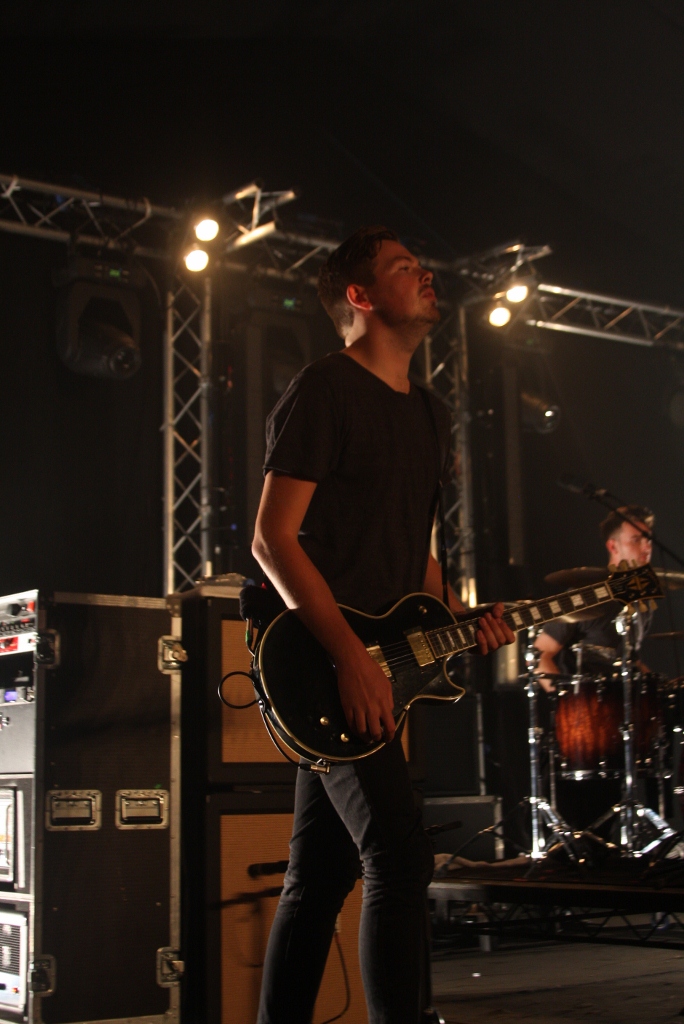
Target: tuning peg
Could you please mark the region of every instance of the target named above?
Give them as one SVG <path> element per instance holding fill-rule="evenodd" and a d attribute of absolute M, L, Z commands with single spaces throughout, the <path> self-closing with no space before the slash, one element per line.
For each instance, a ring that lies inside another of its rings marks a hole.
<path fill-rule="evenodd" d="M 653 611 L 657 610 L 657 603 L 654 599 L 650 599 L 648 603 L 649 609 Z"/>
<path fill-rule="evenodd" d="M 626 571 L 629 569 L 629 565 L 627 561 L 624 559 L 619 562 L 618 569 L 621 571 Z"/>
<path fill-rule="evenodd" d="M 616 572 L 618 571 L 618 567 L 615 563 L 610 562 L 607 568 L 610 575 L 612 575 Z"/>
<path fill-rule="evenodd" d="M 648 610 L 648 606 L 646 602 L 642 600 L 639 600 L 638 605 L 639 612 L 644 613 Z"/>

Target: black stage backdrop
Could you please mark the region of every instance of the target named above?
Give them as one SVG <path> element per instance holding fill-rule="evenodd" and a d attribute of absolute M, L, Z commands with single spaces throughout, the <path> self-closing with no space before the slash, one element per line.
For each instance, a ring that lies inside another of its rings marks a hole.
<path fill-rule="evenodd" d="M 0 168 L 4 172 L 180 205 L 193 197 L 212 197 L 258 176 L 271 188 L 300 186 L 303 195 L 287 212 L 296 227 L 343 234 L 366 222 L 389 222 L 422 251 L 445 257 L 465 254 L 514 237 L 552 244 L 555 253 L 538 267 L 550 282 L 684 306 L 684 294 L 671 245 L 659 252 L 626 217 L 614 215 L 603 202 L 589 200 L 576 181 L 541 171 L 532 151 L 521 156 L 521 135 L 508 147 L 471 129 L 472 114 L 459 119 L 457 95 L 429 91 L 415 67 L 403 77 L 388 69 L 386 52 L 372 60 L 337 39 L 269 35 L 266 29 L 257 38 L 177 40 L 13 39 L 0 70 L 3 93 L 14 98 L 3 113 Z M 143 369 L 127 383 L 90 380 L 69 373 L 55 356 L 53 269 L 64 265 L 66 247 L 0 234 L 1 394 L 6 459 L 0 510 L 0 593 L 40 584 L 60 589 L 159 594 L 161 587 L 161 321 L 152 291 L 144 298 Z M 474 413 L 495 409 L 490 427 L 480 417 L 474 424 L 478 505 L 480 592 L 485 597 L 541 593 L 543 574 L 559 567 L 596 562 L 604 557 L 595 531 L 601 511 L 555 487 L 562 472 L 575 472 L 654 508 L 665 539 L 681 546 L 682 434 L 668 423 L 664 410 L 669 390 L 683 368 L 663 354 L 569 336 L 545 338 L 540 353 L 512 353 L 525 375 L 528 362 L 562 408 L 562 423 L 554 436 L 523 435 L 527 566 L 521 574 L 507 570 L 500 409 L 497 381 L 504 340 L 471 325 Z M 486 60 L 487 35 L 470 26 L 453 55 Z"/>
<path fill-rule="evenodd" d="M 302 196 L 286 213 L 298 228 L 345 233 L 365 222 L 388 222 L 422 250 L 441 257 L 462 255 L 514 237 L 553 244 L 555 253 L 539 266 L 546 281 L 684 304 L 672 257 L 644 249 L 641 235 L 503 148 L 460 123 L 442 95 L 426 93 L 423 80 L 387 74 L 382 61 L 362 60 L 338 41 L 263 37 L 258 38 L 140 41 L 89 39 L 14 39 L 0 70 L 4 94 L 15 97 L 3 113 L 0 160 L 1 171 L 179 205 L 193 197 L 212 197 L 258 176 L 273 188 L 301 186 Z M 161 437 L 160 323 L 152 292 L 146 297 L 142 371 L 127 383 L 97 381 L 72 375 L 55 355 L 53 269 L 64 264 L 67 247 L 0 234 L 1 382 L 6 461 L 0 518 L 0 593 L 40 584 L 61 589 L 159 594 L 161 586 Z M 678 543 L 682 437 L 662 417 L 670 371 L 664 356 L 588 340 L 565 338 L 549 341 L 548 368 L 563 411 L 563 423 L 554 437 L 525 437 L 529 574 L 504 586 L 508 597 L 538 586 L 544 571 L 599 559 L 594 511 L 554 487 L 558 472 L 582 470 L 630 498 L 654 505 L 667 538 Z M 497 567 L 507 560 L 500 535 L 480 551 L 481 590 L 487 597 L 505 582 Z M 501 480 L 502 464 L 490 458 L 475 474 Z M 501 341 L 494 339 L 485 359 L 496 369 Z M 465 36 L 461 47 L 485 46 Z"/>
<path fill-rule="evenodd" d="M 142 294 L 142 369 L 128 381 L 99 380 L 74 374 L 59 361 L 55 345 L 55 291 L 51 275 L 66 262 L 66 245 L 0 234 L 1 349 L 0 398 L 4 439 L 2 495 L 0 499 L 1 594 L 35 587 L 76 592 L 157 595 L 161 594 L 162 398 L 161 365 L 161 315 L 152 292 Z"/>

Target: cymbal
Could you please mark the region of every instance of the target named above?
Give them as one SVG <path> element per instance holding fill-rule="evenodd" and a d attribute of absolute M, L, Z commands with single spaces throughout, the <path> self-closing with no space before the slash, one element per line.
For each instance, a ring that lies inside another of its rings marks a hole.
<path fill-rule="evenodd" d="M 676 590 L 684 587 L 684 572 L 680 571 L 665 570 L 661 568 L 654 568 L 655 573 L 663 587 L 670 590 Z"/>
<path fill-rule="evenodd" d="M 652 640 L 659 639 L 657 640 L 672 639 L 684 639 L 684 631 L 670 631 L 668 632 L 653 633 L 647 634 L 644 638 L 644 640 Z"/>
<path fill-rule="evenodd" d="M 604 581 L 608 576 L 608 570 L 604 567 L 579 567 L 574 569 L 560 570 L 549 574 L 543 579 L 557 590 L 564 589 L 573 589 Z M 562 617 L 561 621 L 570 622 L 577 622 L 591 620 L 610 612 L 614 617 L 618 615 L 622 607 L 617 601 L 609 604 L 596 606 L 592 608 L 579 610 Z"/>
<path fill-rule="evenodd" d="M 545 581 L 554 587 L 572 589 L 590 585 L 607 580 L 609 573 L 606 567 L 587 566 L 557 571 L 544 576 Z M 670 590 L 675 590 L 684 587 L 684 572 L 670 570 L 654 567 L 653 570 L 663 587 Z"/>
<path fill-rule="evenodd" d="M 601 583 L 608 578 L 608 571 L 605 566 L 591 565 L 583 565 L 576 569 L 560 569 L 556 572 L 551 572 L 543 578 L 545 583 L 550 583 L 552 587 L 562 587 L 566 590 L 573 590 L 577 587 L 587 587 L 594 583 Z"/>

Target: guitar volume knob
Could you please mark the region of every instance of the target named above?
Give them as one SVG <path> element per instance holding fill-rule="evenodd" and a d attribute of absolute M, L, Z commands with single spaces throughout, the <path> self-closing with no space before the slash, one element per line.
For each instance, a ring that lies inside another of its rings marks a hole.
<path fill-rule="evenodd" d="M 340 736 L 340 740 L 345 743 L 349 742 L 349 736 L 345 733 L 341 733 Z"/>
<path fill-rule="evenodd" d="M 329 724 L 329 720 L 326 716 L 322 716 L 319 720 L 320 724 L 323 726 L 328 726 Z"/>

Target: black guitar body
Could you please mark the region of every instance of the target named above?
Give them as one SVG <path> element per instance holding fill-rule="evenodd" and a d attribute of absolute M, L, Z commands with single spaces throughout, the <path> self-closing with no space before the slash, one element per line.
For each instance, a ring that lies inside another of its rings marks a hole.
<path fill-rule="evenodd" d="M 356 760 L 374 753 L 384 745 L 384 741 L 368 744 L 351 733 L 341 705 L 334 666 L 327 652 L 293 612 L 287 610 L 276 618 L 263 636 L 259 649 L 257 690 L 263 703 L 263 710 L 271 726 L 289 748 L 311 761 L 343 762 Z M 340 605 L 342 613 L 356 634 L 388 674 L 393 687 L 395 720 L 400 723 L 414 699 L 421 697 L 455 701 L 465 692 L 450 680 L 444 670 L 446 661 L 437 661 L 421 666 L 405 633 L 417 630 L 431 630 L 455 624 L 454 617 L 441 601 L 429 595 L 420 593 L 407 596 L 383 616 L 370 616 Z"/>

